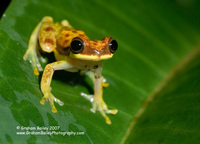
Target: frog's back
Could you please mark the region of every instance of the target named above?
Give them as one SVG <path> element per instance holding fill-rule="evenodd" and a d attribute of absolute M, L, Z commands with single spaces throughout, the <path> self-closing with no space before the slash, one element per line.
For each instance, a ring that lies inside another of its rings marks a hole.
<path fill-rule="evenodd" d="M 39 37 L 39 43 L 42 50 L 42 51 L 47 52 L 53 52 L 58 54 L 56 55 L 63 55 L 67 56 L 69 53 L 69 48 L 71 41 L 74 37 L 82 37 L 86 39 L 88 39 L 88 38 L 84 32 L 80 30 L 75 29 L 69 24 L 67 20 L 64 20 L 60 23 L 54 23 L 52 18 L 50 17 L 44 17 L 42 21 L 42 25 L 40 29 L 38 39 Z"/>

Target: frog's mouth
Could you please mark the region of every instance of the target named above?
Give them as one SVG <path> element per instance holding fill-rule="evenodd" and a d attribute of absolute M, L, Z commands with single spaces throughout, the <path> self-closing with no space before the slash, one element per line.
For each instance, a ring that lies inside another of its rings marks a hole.
<path fill-rule="evenodd" d="M 79 54 L 74 54 L 70 52 L 70 57 L 78 59 L 87 60 L 95 61 L 99 61 L 108 59 L 112 58 L 113 54 L 109 54 L 99 55 L 93 55 Z"/>

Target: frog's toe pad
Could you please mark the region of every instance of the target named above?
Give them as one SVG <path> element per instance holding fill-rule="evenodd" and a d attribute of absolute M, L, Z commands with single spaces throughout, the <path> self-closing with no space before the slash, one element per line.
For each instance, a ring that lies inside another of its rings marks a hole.
<path fill-rule="evenodd" d="M 36 76 L 40 75 L 39 74 L 39 72 L 36 66 L 33 71 Z"/>
<path fill-rule="evenodd" d="M 51 110 L 53 113 L 57 113 L 57 110 L 54 105 L 53 105 L 51 109 Z"/>
<path fill-rule="evenodd" d="M 105 118 L 107 124 L 111 125 L 111 121 L 109 117 L 107 115 Z"/>
<path fill-rule="evenodd" d="M 108 87 L 109 85 L 109 83 L 103 82 L 102 85 L 102 87 Z"/>

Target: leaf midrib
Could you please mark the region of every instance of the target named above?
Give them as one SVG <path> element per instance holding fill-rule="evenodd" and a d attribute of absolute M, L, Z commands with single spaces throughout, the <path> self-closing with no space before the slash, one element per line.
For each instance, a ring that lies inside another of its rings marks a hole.
<path fill-rule="evenodd" d="M 182 70 L 194 59 L 200 55 L 200 46 L 199 46 L 195 48 L 185 56 L 183 58 L 169 73 L 159 85 L 155 88 L 153 92 L 149 95 L 144 103 L 138 111 L 134 117 L 133 117 L 128 129 L 127 130 L 123 138 L 122 139 L 121 144 L 124 144 L 132 131 L 138 120 L 143 114 L 147 108 L 153 101 L 156 96 L 166 87 L 167 87 L 170 82 L 175 78 L 178 73 Z"/>

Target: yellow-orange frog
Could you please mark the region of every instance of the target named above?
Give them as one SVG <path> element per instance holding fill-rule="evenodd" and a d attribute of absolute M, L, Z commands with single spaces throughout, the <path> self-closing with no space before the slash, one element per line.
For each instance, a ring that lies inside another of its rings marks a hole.
<path fill-rule="evenodd" d="M 39 62 L 39 57 L 43 63 L 44 61 L 40 53 L 41 51 L 50 53 L 53 52 L 57 61 L 46 65 L 43 74 L 41 82 L 41 90 L 44 95 L 40 102 L 41 104 L 45 104 L 46 100 L 48 100 L 51 106 L 52 113 L 58 113 L 53 103 L 56 102 L 62 106 L 63 102 L 53 96 L 53 95 L 50 91 L 50 86 L 53 74 L 55 70 L 65 70 L 71 72 L 76 72 L 80 70 L 86 74 L 91 78 L 94 83 L 94 95 L 88 95 L 84 93 L 80 94 L 91 102 L 93 106 L 91 110 L 93 112 L 99 110 L 101 114 L 105 119 L 107 124 L 111 124 L 109 117 L 105 114 L 116 114 L 118 110 L 117 109 L 109 110 L 102 97 L 103 93 L 103 87 L 107 87 L 108 84 L 101 74 L 102 68 L 102 60 L 112 58 L 113 54 L 117 49 L 118 46 L 117 41 L 110 37 L 106 37 L 102 40 L 90 40 L 83 31 L 75 29 L 69 24 L 67 20 L 64 20 L 60 23 L 54 23 L 52 17 L 46 16 L 41 21 L 36 27 L 32 33 L 29 42 L 28 49 L 25 54 L 23 58 L 30 61 L 32 65 L 35 75 L 39 75 L 39 71 L 42 71 L 42 68 Z M 39 39 L 40 49 L 41 49 L 39 52 L 38 45 L 38 41 Z"/>

